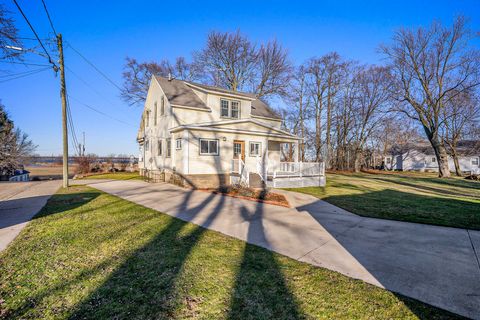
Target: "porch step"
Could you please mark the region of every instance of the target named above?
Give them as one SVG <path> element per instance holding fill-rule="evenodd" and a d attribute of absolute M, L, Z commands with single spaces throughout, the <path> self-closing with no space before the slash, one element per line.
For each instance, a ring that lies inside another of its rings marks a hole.
<path fill-rule="evenodd" d="M 265 188 L 266 186 L 264 182 L 261 178 L 259 174 L 255 173 L 250 173 L 249 178 L 249 186 L 252 188 Z"/>

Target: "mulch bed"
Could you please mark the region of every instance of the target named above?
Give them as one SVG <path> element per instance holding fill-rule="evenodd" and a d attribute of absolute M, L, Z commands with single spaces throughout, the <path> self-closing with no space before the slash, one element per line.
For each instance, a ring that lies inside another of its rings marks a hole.
<path fill-rule="evenodd" d="M 261 190 L 249 188 L 241 187 L 223 187 L 225 188 L 211 189 L 198 189 L 200 190 L 237 198 L 258 202 L 286 207 L 290 207 L 288 202 L 284 195 L 267 191 L 268 190 Z"/>

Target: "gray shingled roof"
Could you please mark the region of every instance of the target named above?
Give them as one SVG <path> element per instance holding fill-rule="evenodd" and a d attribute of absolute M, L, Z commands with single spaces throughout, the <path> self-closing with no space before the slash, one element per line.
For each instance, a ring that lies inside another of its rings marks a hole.
<path fill-rule="evenodd" d="M 194 92 L 188 84 L 207 90 L 237 95 L 255 99 L 252 102 L 252 108 L 251 115 L 278 119 L 282 118 L 263 101 L 256 98 L 256 95 L 251 93 L 237 92 L 222 88 L 197 83 L 178 80 L 173 79 L 169 81 L 168 79 L 159 76 L 155 76 L 163 89 L 168 99 L 171 104 L 191 107 L 210 110 L 210 109 Z"/>
<path fill-rule="evenodd" d="M 155 76 L 156 80 L 158 81 L 162 88 L 170 104 L 183 106 L 201 109 L 210 110 L 210 109 L 193 91 L 190 87 L 186 85 L 184 81 L 176 80 L 175 79 L 169 80 L 165 78 L 159 76 Z"/>

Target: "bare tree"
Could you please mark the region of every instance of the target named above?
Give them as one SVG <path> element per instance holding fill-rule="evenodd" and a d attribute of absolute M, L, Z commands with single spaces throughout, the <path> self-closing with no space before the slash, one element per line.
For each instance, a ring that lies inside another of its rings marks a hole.
<path fill-rule="evenodd" d="M 7 46 L 21 46 L 21 42 L 18 36 L 18 30 L 15 26 L 14 21 L 9 15 L 10 14 L 5 8 L 3 4 L 0 4 L 0 59 L 14 58 L 19 56 L 18 51 L 8 49 Z"/>
<path fill-rule="evenodd" d="M 254 77 L 254 69 L 256 65 L 258 53 L 254 44 L 252 44 L 248 38 L 242 35 L 238 31 L 234 33 L 224 33 L 212 31 L 208 34 L 206 46 L 201 50 L 194 53 L 194 63 L 197 69 L 201 70 L 204 80 L 214 85 L 226 88 L 235 91 L 241 90 L 247 82 Z"/>
<path fill-rule="evenodd" d="M 255 70 L 256 76 L 252 80 L 254 91 L 259 98 L 266 97 L 273 95 L 286 96 L 293 68 L 288 59 L 288 54 L 276 40 L 274 40 L 260 47 L 257 57 L 257 62 Z"/>
<path fill-rule="evenodd" d="M 352 130 L 354 151 L 353 158 L 355 172 L 359 172 L 361 168 L 362 154 L 366 143 L 375 129 L 379 126 L 381 122 L 385 117 L 391 98 L 391 82 L 388 68 L 376 66 L 362 67 L 355 76 L 355 87 L 356 95 L 354 104 L 353 117 L 354 121 Z"/>
<path fill-rule="evenodd" d="M 202 81 L 208 83 L 235 91 L 249 91 L 254 93 L 260 98 L 267 98 L 273 96 L 282 96 L 286 94 L 292 66 L 288 59 L 287 51 L 276 41 L 271 41 L 258 47 L 238 31 L 234 33 L 227 32 L 223 33 L 214 31 L 209 33 L 205 47 L 201 50 L 194 53 L 194 68 L 202 75 Z"/>
<path fill-rule="evenodd" d="M 123 89 L 121 93 L 122 98 L 131 105 L 141 104 L 145 101 L 152 75 L 157 75 L 167 77 L 169 74 L 177 79 L 186 80 L 192 80 L 194 77 L 194 70 L 190 64 L 182 57 L 178 57 L 175 62 L 175 64 L 171 64 L 168 60 L 164 60 L 159 63 L 155 62 L 138 62 L 136 59 L 127 57 L 123 75 L 124 80 Z"/>
<path fill-rule="evenodd" d="M 8 115 L 1 103 L 0 105 L 0 175 L 12 175 L 16 169 L 19 169 L 28 158 L 32 155 L 36 148 L 32 141 L 29 139 L 27 134 L 22 132 L 20 129 L 14 127 L 13 121 L 9 119 Z"/>
<path fill-rule="evenodd" d="M 458 17 L 454 22 L 451 28 L 444 27 L 438 22 L 433 23 L 428 29 L 422 28 L 415 30 L 400 29 L 393 37 L 393 44 L 382 47 L 384 54 L 389 58 L 396 81 L 396 94 L 398 98 L 398 105 L 397 110 L 404 113 L 421 124 L 434 150 L 439 168 L 439 177 L 449 177 L 448 155 L 441 137 L 441 119 L 444 109 L 450 100 L 465 91 L 474 88 L 480 84 L 479 70 L 480 58 L 478 50 L 469 49 L 468 44 L 473 35 L 467 28 L 463 17 Z"/>
<path fill-rule="evenodd" d="M 446 107 L 444 108 L 443 125 L 443 131 L 442 136 L 446 146 L 448 154 L 452 157 L 454 163 L 456 176 L 461 176 L 462 174 L 459 163 L 458 152 L 458 145 L 459 141 L 467 136 L 471 128 L 477 124 L 480 116 L 480 106 L 478 97 L 476 97 L 472 91 L 464 91 L 458 94 L 454 91 L 451 93 L 455 96 L 451 99 L 447 99 Z"/>
<path fill-rule="evenodd" d="M 299 155 L 300 161 L 305 161 L 306 157 L 306 152 L 308 147 L 307 136 L 308 132 L 307 123 L 306 123 L 309 117 L 309 106 L 310 102 L 308 97 L 306 80 L 307 78 L 307 70 L 305 66 L 298 66 L 293 73 L 288 91 L 289 92 L 286 98 L 287 104 L 294 107 L 290 107 L 284 112 L 285 118 L 291 125 L 291 132 L 303 138 L 299 145 Z"/>

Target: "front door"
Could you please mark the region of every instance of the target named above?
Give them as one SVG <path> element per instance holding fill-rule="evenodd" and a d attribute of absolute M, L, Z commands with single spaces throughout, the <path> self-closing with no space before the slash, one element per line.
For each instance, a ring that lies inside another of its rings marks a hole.
<path fill-rule="evenodd" d="M 236 159 L 241 158 L 244 163 L 245 161 L 245 141 L 235 140 L 234 139 L 233 150 L 233 158 Z"/>

